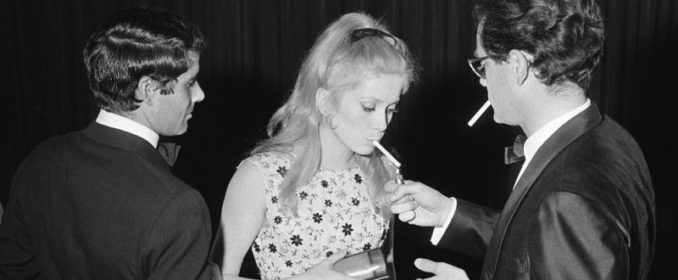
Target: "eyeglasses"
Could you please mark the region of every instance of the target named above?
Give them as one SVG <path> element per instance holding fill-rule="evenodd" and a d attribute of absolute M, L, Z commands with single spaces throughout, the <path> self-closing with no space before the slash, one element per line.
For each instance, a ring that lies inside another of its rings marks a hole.
<path fill-rule="evenodd" d="M 485 68 L 482 62 L 487 59 L 491 57 L 488 56 L 482 56 L 484 57 L 472 58 L 468 59 L 468 63 L 473 72 L 480 78 L 485 80 Z"/>

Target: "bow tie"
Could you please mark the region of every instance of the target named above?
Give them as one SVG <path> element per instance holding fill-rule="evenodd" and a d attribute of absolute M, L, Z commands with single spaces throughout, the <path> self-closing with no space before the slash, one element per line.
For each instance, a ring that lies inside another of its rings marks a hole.
<path fill-rule="evenodd" d="M 158 142 L 157 150 L 170 167 L 173 166 L 178 156 L 179 151 L 181 147 L 182 146 L 172 142 L 160 142 L 159 144 Z"/>
<path fill-rule="evenodd" d="M 518 162 L 524 161 L 524 153 L 523 149 L 524 141 L 526 140 L 526 136 L 522 134 L 518 134 L 514 140 L 513 145 L 505 147 L 504 152 L 504 163 L 507 165 Z"/>

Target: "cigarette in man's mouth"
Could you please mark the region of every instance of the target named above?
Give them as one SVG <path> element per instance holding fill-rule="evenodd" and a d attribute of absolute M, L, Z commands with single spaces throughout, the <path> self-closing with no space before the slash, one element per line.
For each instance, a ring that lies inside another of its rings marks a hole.
<path fill-rule="evenodd" d="M 474 115 L 467 124 L 468 124 L 469 127 L 472 127 L 474 124 L 482 115 L 489 107 L 491 104 L 489 100 L 487 100 L 483 105 Z"/>

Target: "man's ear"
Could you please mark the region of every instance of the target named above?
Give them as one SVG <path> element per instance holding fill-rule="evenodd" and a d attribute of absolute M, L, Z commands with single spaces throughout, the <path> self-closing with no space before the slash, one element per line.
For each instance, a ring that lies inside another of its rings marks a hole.
<path fill-rule="evenodd" d="M 151 106 L 155 97 L 160 94 L 160 88 L 157 82 L 151 78 L 147 76 L 143 76 L 138 82 L 137 88 L 135 92 L 136 98 L 142 101 L 142 103 L 146 103 Z"/>
<path fill-rule="evenodd" d="M 329 99 L 329 93 L 326 89 L 322 88 L 318 88 L 316 92 L 315 100 L 316 102 L 316 106 L 320 112 L 323 116 L 327 116 L 330 114 Z"/>
<path fill-rule="evenodd" d="M 512 65 L 512 68 L 517 85 L 522 85 L 528 77 L 529 73 L 530 60 L 526 56 L 524 53 L 518 50 L 511 50 L 509 53 L 509 59 Z"/>

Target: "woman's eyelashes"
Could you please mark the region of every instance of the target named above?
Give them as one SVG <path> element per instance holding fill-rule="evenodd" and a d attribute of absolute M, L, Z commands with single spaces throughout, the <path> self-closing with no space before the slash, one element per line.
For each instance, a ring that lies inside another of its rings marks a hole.
<path fill-rule="evenodd" d="M 362 108 L 365 112 L 374 112 L 377 108 L 377 106 L 369 104 L 361 104 Z M 397 105 L 393 105 L 391 106 L 390 106 L 385 109 L 386 113 L 391 114 L 397 113 L 398 112 L 398 108 Z"/>
<path fill-rule="evenodd" d="M 369 104 L 361 104 L 362 108 L 365 112 L 372 112 L 376 110 L 376 106 Z"/>

